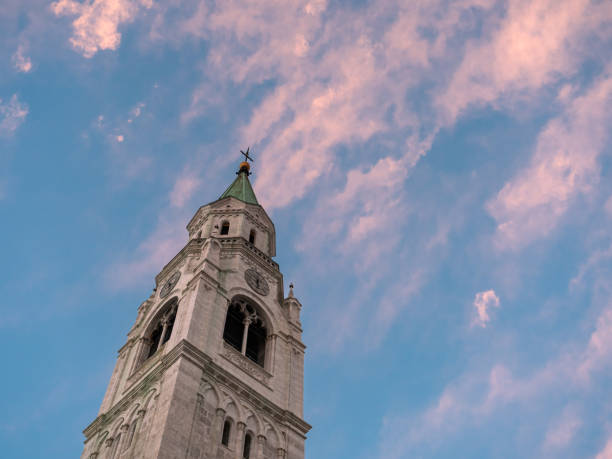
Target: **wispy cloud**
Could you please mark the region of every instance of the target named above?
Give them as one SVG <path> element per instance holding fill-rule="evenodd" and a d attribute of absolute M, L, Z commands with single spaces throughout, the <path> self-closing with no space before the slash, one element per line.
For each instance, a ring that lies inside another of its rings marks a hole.
<path fill-rule="evenodd" d="M 176 221 L 186 220 L 186 214 L 178 218 L 168 218 L 168 213 L 161 215 L 152 233 L 144 238 L 137 248 L 116 261 L 106 270 L 106 278 L 110 287 L 115 290 L 119 290 L 141 285 L 145 282 L 150 281 L 178 252 L 187 240 L 186 232 L 182 226 L 176 225 Z"/>
<path fill-rule="evenodd" d="M 14 94 L 8 101 L 4 102 L 0 98 L 0 135 L 9 136 L 13 134 L 25 120 L 29 112 L 29 108 L 27 104 L 19 100 L 17 94 Z"/>
<path fill-rule="evenodd" d="M 473 304 L 476 314 L 472 323 L 474 325 L 478 325 L 485 328 L 490 320 L 490 312 L 492 308 L 500 308 L 500 301 L 494 290 L 488 290 L 486 291 L 478 292 L 475 296 Z"/>
<path fill-rule="evenodd" d="M 25 53 L 25 49 L 23 45 L 19 45 L 15 53 L 13 54 L 12 61 L 16 69 L 20 72 L 27 73 L 32 70 L 32 63 L 30 58 L 23 53 Z"/>
<path fill-rule="evenodd" d="M 496 242 L 499 247 L 505 249 L 522 247 L 535 239 L 548 235 L 566 212 L 577 194 L 590 192 L 599 178 L 598 158 L 610 133 L 609 128 L 612 117 L 609 108 L 612 102 L 612 76 L 608 73 L 593 84 L 584 95 L 577 96 L 569 103 L 562 114 L 549 122 L 539 135 L 533 157 L 529 166 L 508 182 L 488 205 L 488 210 L 497 222 Z"/>
<path fill-rule="evenodd" d="M 201 184 L 201 180 L 196 176 L 191 173 L 187 173 L 177 179 L 170 194 L 170 202 L 173 207 L 181 208 L 191 197 Z"/>
<path fill-rule="evenodd" d="M 612 459 L 612 436 L 607 442 L 602 451 L 601 451 L 596 455 L 595 459 Z"/>
<path fill-rule="evenodd" d="M 543 446 L 545 451 L 558 450 L 567 446 L 572 442 L 577 432 L 583 423 L 575 408 L 571 406 L 567 406 L 559 418 L 554 420 L 552 424 L 546 433 Z"/>
<path fill-rule="evenodd" d="M 87 0 L 80 2 L 73 0 L 60 0 L 51 4 L 51 10 L 57 15 L 78 16 L 72 23 L 73 33 L 69 43 L 86 58 L 92 58 L 99 50 L 116 50 L 120 44 L 121 34 L 118 29 L 121 24 L 132 22 L 142 8 L 150 8 L 154 0 Z"/>
<path fill-rule="evenodd" d="M 496 9 L 485 25 L 483 35 L 468 44 L 463 60 L 453 75 L 450 84 L 438 97 L 437 102 L 441 108 L 444 122 L 452 124 L 463 110 L 471 106 L 481 106 L 499 102 L 501 98 L 510 101 L 524 96 L 523 91 L 531 92 L 561 78 L 574 74 L 577 70 L 579 62 L 586 57 L 587 38 L 596 35 L 609 16 L 609 11 L 601 4 L 587 0 L 509 0 L 504 13 Z"/>
<path fill-rule="evenodd" d="M 566 400 L 569 394 L 575 396 L 588 394 L 592 387 L 594 376 L 607 369 L 612 353 L 612 306 L 608 305 L 602 312 L 586 344 L 577 342 L 566 346 L 559 354 L 525 376 L 516 376 L 506 365 L 498 363 L 485 370 L 469 370 L 448 384 L 434 403 L 418 415 L 388 417 L 384 421 L 383 436 L 380 448 L 380 457 L 393 458 L 406 457 L 407 451 L 413 451 L 421 445 L 430 444 L 435 439 L 478 425 L 513 405 L 540 404 L 548 407 L 546 399 L 553 392 L 561 401 Z M 565 407 L 561 417 L 547 427 L 542 447 L 548 449 L 567 446 L 583 423 L 572 407 Z M 536 425 L 543 419 L 532 419 L 532 429 L 542 429 Z M 543 422 L 551 420 L 548 414 Z"/>

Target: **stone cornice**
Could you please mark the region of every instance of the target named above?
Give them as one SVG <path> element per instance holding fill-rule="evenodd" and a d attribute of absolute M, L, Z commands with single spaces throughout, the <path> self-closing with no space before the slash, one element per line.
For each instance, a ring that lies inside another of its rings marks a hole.
<path fill-rule="evenodd" d="M 245 239 L 241 237 L 221 237 L 217 239 L 221 244 L 222 250 L 222 254 L 232 253 L 237 253 L 245 255 L 256 262 L 261 268 L 267 270 L 271 276 L 277 277 L 280 273 L 278 264 L 263 252 L 250 243 Z"/>

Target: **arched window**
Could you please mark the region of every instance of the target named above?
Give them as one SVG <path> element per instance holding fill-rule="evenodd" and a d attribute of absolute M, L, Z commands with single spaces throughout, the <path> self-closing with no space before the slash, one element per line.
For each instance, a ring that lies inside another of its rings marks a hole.
<path fill-rule="evenodd" d="M 244 440 L 243 453 L 243 459 L 249 459 L 250 457 L 250 451 L 251 447 L 252 437 L 250 433 L 247 433 Z"/>
<path fill-rule="evenodd" d="M 154 355 L 161 347 L 165 343 L 170 339 L 176 317 L 177 306 L 178 304 L 176 300 L 173 300 L 162 308 L 149 328 L 149 332 L 145 334 L 145 342 L 148 347 L 145 354 L 146 356 L 145 360 Z"/>
<path fill-rule="evenodd" d="M 228 418 L 224 423 L 221 442 L 224 446 L 229 446 L 229 443 L 231 431 L 231 422 Z"/>
<path fill-rule="evenodd" d="M 232 301 L 228 309 L 223 336 L 224 340 L 230 345 L 257 364 L 264 366 L 265 358 L 265 350 L 267 335 L 267 331 L 264 320 L 257 312 L 254 306 L 244 300 L 240 299 Z"/>
<path fill-rule="evenodd" d="M 228 235 L 229 233 L 230 224 L 228 221 L 224 221 L 222 224 L 220 234 L 223 235 Z"/>
<path fill-rule="evenodd" d="M 254 244 L 256 239 L 256 232 L 255 230 L 251 230 L 249 236 L 249 242 L 252 244 Z"/>

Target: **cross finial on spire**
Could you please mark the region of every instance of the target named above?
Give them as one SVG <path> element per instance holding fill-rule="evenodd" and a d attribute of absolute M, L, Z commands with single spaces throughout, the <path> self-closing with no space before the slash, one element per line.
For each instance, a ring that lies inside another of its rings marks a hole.
<path fill-rule="evenodd" d="M 245 152 L 241 150 L 240 149 L 240 153 L 245 156 L 245 161 L 251 160 L 249 161 L 253 162 L 254 160 L 250 155 L 249 157 L 250 148 L 249 146 Z"/>

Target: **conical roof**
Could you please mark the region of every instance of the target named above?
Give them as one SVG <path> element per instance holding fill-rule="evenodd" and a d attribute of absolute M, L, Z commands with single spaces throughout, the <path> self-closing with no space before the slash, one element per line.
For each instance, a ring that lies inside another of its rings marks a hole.
<path fill-rule="evenodd" d="M 230 197 L 234 197 L 244 202 L 259 205 L 253 189 L 248 178 L 248 169 L 241 168 L 236 178 L 220 197 L 219 199 Z"/>

